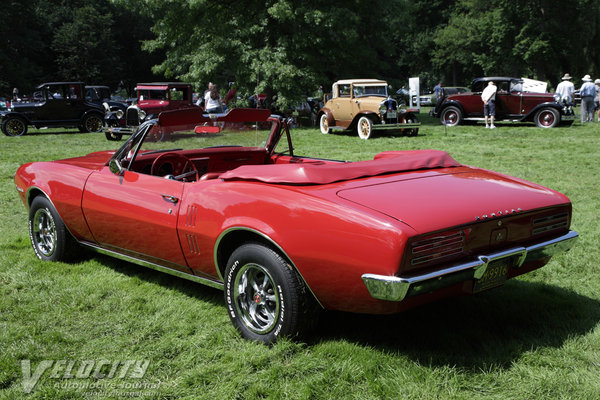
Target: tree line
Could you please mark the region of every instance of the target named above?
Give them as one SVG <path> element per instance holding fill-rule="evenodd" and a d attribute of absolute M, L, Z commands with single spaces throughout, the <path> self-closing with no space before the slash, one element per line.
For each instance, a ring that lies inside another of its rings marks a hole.
<path fill-rule="evenodd" d="M 224 85 L 234 81 L 240 94 L 265 93 L 276 96 L 280 104 L 313 94 L 321 84 L 327 91 L 332 81 L 356 77 L 387 79 L 396 88 L 406 85 L 409 77 L 420 76 L 423 87 L 433 87 L 440 79 L 447 85 L 468 85 L 473 78 L 488 75 L 520 76 L 547 81 L 554 87 L 566 71 L 577 79 L 587 74 L 600 78 L 600 4 L 597 0 L 431 0 L 267 0 L 263 2 L 244 0 L 101 0 L 94 2 L 78 0 L 8 0 L 10 4 L 2 11 L 4 24 L 0 25 L 0 35 L 6 46 L 0 53 L 0 93 L 7 94 L 13 86 L 29 89 L 38 82 L 54 80 L 82 80 L 90 84 L 109 84 L 113 89 L 121 82 L 130 88 L 137 82 L 152 80 L 180 80 L 192 83 L 200 91 L 210 82 Z"/>

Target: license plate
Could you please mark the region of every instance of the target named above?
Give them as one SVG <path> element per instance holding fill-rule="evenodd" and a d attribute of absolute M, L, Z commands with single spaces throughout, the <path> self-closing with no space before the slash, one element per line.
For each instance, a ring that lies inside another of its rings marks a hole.
<path fill-rule="evenodd" d="M 397 115 L 396 111 L 387 111 L 387 115 L 386 113 L 387 118 L 396 118 L 397 116 Z"/>
<path fill-rule="evenodd" d="M 483 291 L 494 287 L 503 285 L 507 278 L 509 263 L 509 259 L 505 259 L 490 263 L 481 279 L 475 281 L 473 289 L 474 293 Z"/>

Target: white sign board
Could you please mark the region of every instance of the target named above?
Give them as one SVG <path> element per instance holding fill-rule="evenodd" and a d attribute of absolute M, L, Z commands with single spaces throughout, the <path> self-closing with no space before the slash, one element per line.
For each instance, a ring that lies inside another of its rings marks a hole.
<path fill-rule="evenodd" d="M 409 99 L 410 107 L 413 107 L 413 95 L 416 100 L 416 104 L 417 108 L 420 108 L 420 95 L 419 97 L 420 89 L 420 84 L 419 77 L 412 77 L 414 78 L 409 78 Z"/>
<path fill-rule="evenodd" d="M 522 78 L 523 82 L 523 91 L 526 92 L 541 93 L 545 93 L 547 89 L 547 83 L 542 81 L 535 80 L 526 78 Z"/>

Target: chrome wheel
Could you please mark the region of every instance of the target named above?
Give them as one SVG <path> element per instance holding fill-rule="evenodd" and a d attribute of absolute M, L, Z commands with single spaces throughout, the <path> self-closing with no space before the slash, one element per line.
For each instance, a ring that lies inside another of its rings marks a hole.
<path fill-rule="evenodd" d="M 279 314 L 280 302 L 280 298 L 273 279 L 267 270 L 259 265 L 250 263 L 242 266 L 234 281 L 234 298 L 235 306 L 243 322 L 247 328 L 256 333 L 263 334 L 272 330 L 276 324 Z"/>
<path fill-rule="evenodd" d="M 32 241 L 37 251 L 46 257 L 51 257 L 55 250 L 55 245 L 57 237 L 56 234 L 56 225 L 52 216 L 49 210 L 44 208 L 40 208 L 35 212 L 32 223 L 31 228 Z"/>

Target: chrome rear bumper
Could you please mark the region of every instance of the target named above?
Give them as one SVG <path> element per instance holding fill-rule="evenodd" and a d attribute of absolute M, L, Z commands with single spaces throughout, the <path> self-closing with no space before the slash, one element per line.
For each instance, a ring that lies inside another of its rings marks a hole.
<path fill-rule="evenodd" d="M 406 298 L 429 292 L 472 279 L 478 280 L 483 276 L 489 264 L 495 261 L 507 258 L 512 258 L 512 268 L 519 268 L 525 263 L 552 256 L 558 253 L 568 251 L 579 237 L 576 231 L 569 231 L 568 233 L 556 238 L 525 247 L 516 247 L 502 251 L 478 256 L 472 261 L 453 265 L 444 269 L 424 274 L 406 277 L 388 276 L 372 274 L 363 274 L 362 279 L 373 298 L 392 301 L 401 301 Z"/>

